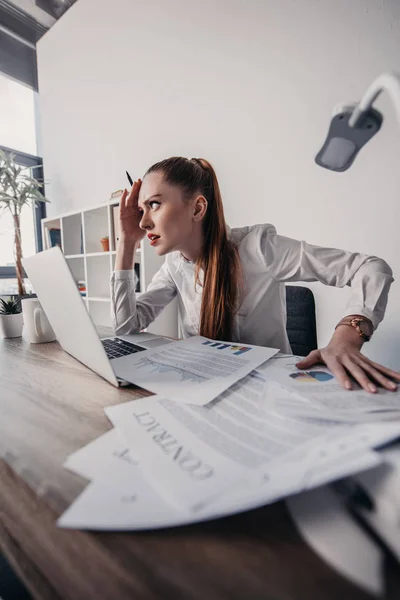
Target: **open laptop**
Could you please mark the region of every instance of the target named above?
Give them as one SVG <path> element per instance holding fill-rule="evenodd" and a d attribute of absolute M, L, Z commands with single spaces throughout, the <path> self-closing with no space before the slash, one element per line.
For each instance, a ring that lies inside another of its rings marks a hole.
<path fill-rule="evenodd" d="M 126 381 L 118 378 L 118 359 L 130 355 L 172 342 L 172 340 L 148 333 L 143 333 L 100 339 L 95 326 L 92 321 L 66 260 L 60 248 L 57 246 L 21 260 L 35 292 L 60 344 L 65 351 L 115 386 L 126 385 Z"/>

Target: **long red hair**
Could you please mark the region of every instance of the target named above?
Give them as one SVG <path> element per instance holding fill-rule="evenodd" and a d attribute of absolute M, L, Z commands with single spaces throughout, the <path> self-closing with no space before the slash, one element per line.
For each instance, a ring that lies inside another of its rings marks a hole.
<path fill-rule="evenodd" d="M 203 220 L 204 244 L 200 255 L 196 262 L 195 277 L 195 285 L 202 285 L 199 278 L 200 270 L 204 272 L 202 301 L 200 319 L 200 335 L 217 340 L 231 340 L 234 318 L 240 304 L 242 285 L 241 265 L 238 250 L 235 244 L 228 238 L 221 195 L 217 178 L 212 165 L 204 159 L 177 157 L 171 157 L 155 164 L 145 173 L 162 172 L 167 183 L 181 187 L 185 198 L 190 198 L 197 194 L 203 195 L 207 200 L 207 210 Z"/>

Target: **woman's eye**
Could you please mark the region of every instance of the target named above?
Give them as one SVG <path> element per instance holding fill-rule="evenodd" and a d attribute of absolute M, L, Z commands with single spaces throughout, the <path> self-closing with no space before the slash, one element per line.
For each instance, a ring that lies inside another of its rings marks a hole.
<path fill-rule="evenodd" d="M 159 205 L 160 207 L 160 202 L 156 201 L 151 201 L 149 204 L 150 208 L 153 209 L 158 207 Z"/>

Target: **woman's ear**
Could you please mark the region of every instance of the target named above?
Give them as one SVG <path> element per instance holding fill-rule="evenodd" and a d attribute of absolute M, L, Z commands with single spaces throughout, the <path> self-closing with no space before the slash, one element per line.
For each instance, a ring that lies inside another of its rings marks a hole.
<path fill-rule="evenodd" d="M 194 205 L 193 217 L 195 221 L 201 221 L 204 217 L 206 213 L 207 209 L 208 203 L 205 197 L 201 195 L 196 198 Z"/>

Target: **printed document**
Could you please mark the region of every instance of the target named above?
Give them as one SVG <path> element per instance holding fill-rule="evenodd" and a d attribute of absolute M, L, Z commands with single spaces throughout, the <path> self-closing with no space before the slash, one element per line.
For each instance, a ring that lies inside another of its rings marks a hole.
<path fill-rule="evenodd" d="M 68 456 L 63 466 L 89 480 L 98 479 L 103 479 L 105 473 L 113 472 L 123 479 L 131 477 L 135 469 L 131 468 L 138 465 L 138 461 L 135 459 L 125 443 L 121 434 L 117 429 L 113 428 L 111 430 L 97 438 L 82 448 Z"/>
<path fill-rule="evenodd" d="M 256 488 L 252 495 L 247 488 L 244 493 L 240 492 L 222 497 L 213 504 L 195 513 L 175 508 L 165 501 L 148 482 L 143 476 L 142 471 L 137 467 L 132 467 L 132 472 L 130 478 L 122 478 L 112 470 L 99 480 L 94 480 L 59 518 L 57 522 L 58 526 L 65 528 L 114 531 L 119 530 L 133 531 L 138 530 L 145 530 L 185 525 L 230 515 L 262 506 L 282 497 L 282 493 L 277 492 L 275 496 L 269 495 Z"/>
<path fill-rule="evenodd" d="M 126 357 L 122 357 L 112 363 L 115 374 L 122 379 L 173 400 L 198 405 L 206 405 L 235 383 L 278 352 L 278 350 L 264 347 L 214 341 L 201 336 L 195 336 L 184 340 Z"/>
<path fill-rule="evenodd" d="M 344 390 L 327 367 L 313 367 L 307 370 L 297 369 L 295 365 L 299 361 L 300 357 L 278 354 L 256 370 L 261 373 L 270 381 L 277 383 L 286 389 L 297 393 L 309 402 L 309 407 L 313 406 L 316 411 L 320 411 L 320 417 L 324 415 L 328 418 L 333 418 L 339 421 L 358 422 L 387 419 L 400 419 L 400 389 L 394 392 L 378 387 L 378 392 L 374 394 L 364 391 L 355 383 L 352 391 Z M 299 404 L 298 408 L 305 408 Z"/>
<path fill-rule="evenodd" d="M 282 498 L 376 466 L 381 462 L 381 454 L 371 450 L 374 446 L 386 443 L 399 435 L 399 423 L 378 423 L 363 425 L 345 424 L 317 416 L 307 400 L 275 384 L 268 383 L 259 375 L 253 373 L 207 407 L 189 406 L 151 397 L 108 408 L 116 427 L 68 457 L 65 463 L 67 468 L 93 481 L 60 518 L 58 524 L 63 527 L 109 530 L 134 530 L 176 526 L 224 516 L 268 504 Z M 289 415 L 295 404 L 302 406 L 302 417 Z M 210 492 L 210 473 L 216 488 Z M 155 422 L 145 421 L 148 416 L 157 418 Z M 228 465 L 227 474 L 221 469 L 224 464 Z M 171 409 L 171 405 L 181 410 L 180 414 Z M 132 417 L 132 408 L 140 411 Z M 265 421 L 270 427 L 263 430 Z M 215 407 L 217 412 L 209 417 Z"/>
<path fill-rule="evenodd" d="M 136 530 L 166 527 L 188 524 L 227 515 L 263 505 L 278 499 L 279 493 L 267 493 L 262 489 L 255 489 L 252 494 L 248 487 L 224 498 L 218 499 L 213 505 L 195 513 L 175 508 L 163 499 L 144 477 L 137 460 L 133 457 L 118 430 L 114 428 L 68 457 L 64 465 L 68 469 L 93 481 L 71 505 L 58 520 L 57 524 L 62 527 L 71 528 L 105 530 Z"/>
<path fill-rule="evenodd" d="M 127 531 L 179 526 L 225 516 L 269 504 L 298 490 L 281 484 L 281 478 L 277 477 L 272 482 L 264 480 L 259 484 L 239 487 L 218 498 L 211 504 L 198 511 L 194 512 L 175 508 L 163 499 L 144 477 L 140 465 L 130 452 L 117 429 L 113 429 L 68 457 L 65 467 L 93 481 L 60 517 L 57 523 L 60 527 L 99 530 L 127 530 Z M 356 472 L 377 464 L 376 453 L 365 452 L 361 455 L 346 458 L 347 473 Z M 317 486 L 326 481 L 329 476 L 326 465 L 314 464 L 314 476 Z M 301 469 L 301 461 L 295 467 Z"/>
<path fill-rule="evenodd" d="M 275 478 L 286 489 L 303 489 L 316 464 L 324 462 L 328 472 L 329 460 L 339 472 L 343 473 L 342 455 L 362 451 L 369 447 L 369 442 L 347 425 L 341 426 L 331 421 L 292 419 L 268 408 L 268 403 L 272 404 L 270 391 L 266 399 L 266 380 L 259 373 L 251 373 L 220 396 L 218 400 L 205 407 L 183 405 L 159 396 L 145 398 L 106 408 L 105 412 L 124 438 L 133 455 L 139 460 L 143 472 L 150 482 L 166 499 L 179 508 L 198 510 L 229 489 L 249 481 L 268 481 L 275 491 Z M 285 391 L 278 387 L 274 392 L 285 396 Z"/>

